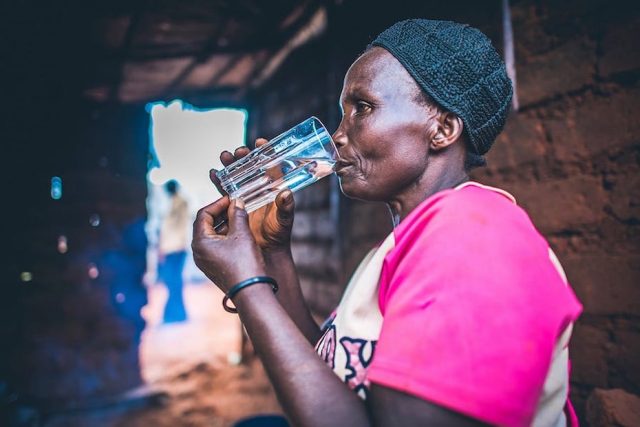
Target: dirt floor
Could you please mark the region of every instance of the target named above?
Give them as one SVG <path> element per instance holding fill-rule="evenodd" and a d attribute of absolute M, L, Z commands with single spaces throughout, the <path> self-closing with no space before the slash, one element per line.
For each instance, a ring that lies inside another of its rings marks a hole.
<path fill-rule="evenodd" d="M 167 290 L 161 285 L 154 285 L 149 291 L 149 303 L 143 310 L 143 314 L 148 323 L 142 337 L 140 352 L 142 375 L 146 383 L 144 387 L 133 391 L 103 408 L 56 416 L 45 422 L 46 427 L 78 426 L 106 427 L 189 426 L 226 427 L 243 418 L 259 414 L 282 414 L 281 410 L 259 360 L 249 354 L 241 361 L 241 326 L 237 317 L 225 312 L 221 307 L 222 294 L 210 283 L 186 285 L 185 290 L 185 301 L 189 317 L 187 322 L 175 324 L 161 324 L 161 317 Z"/>

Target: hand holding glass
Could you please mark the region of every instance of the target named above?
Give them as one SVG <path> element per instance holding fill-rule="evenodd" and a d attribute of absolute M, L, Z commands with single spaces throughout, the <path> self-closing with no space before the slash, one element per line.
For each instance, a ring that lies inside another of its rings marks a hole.
<path fill-rule="evenodd" d="M 274 201 L 281 191 L 288 189 L 294 192 L 310 185 L 322 178 L 332 173 L 338 156 L 336 148 L 328 131 L 317 118 L 311 117 L 251 152 L 249 154 L 216 173 L 222 187 L 231 199 L 242 198 L 248 213 Z"/>

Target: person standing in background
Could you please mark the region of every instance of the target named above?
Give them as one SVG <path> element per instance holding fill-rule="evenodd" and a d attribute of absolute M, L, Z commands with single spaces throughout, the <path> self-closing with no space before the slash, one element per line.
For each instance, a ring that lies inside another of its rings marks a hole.
<path fill-rule="evenodd" d="M 191 218 L 189 214 L 188 204 L 185 198 L 180 194 L 178 184 L 175 180 L 170 180 L 165 184 L 165 188 L 170 198 L 170 206 L 168 212 L 162 221 L 160 230 L 159 247 L 159 253 L 160 275 L 168 290 L 168 298 L 165 306 L 163 318 L 164 323 L 181 322 L 187 319 L 183 296 L 183 280 L 182 276 L 186 258 L 186 251 L 188 243 L 187 232 Z"/>

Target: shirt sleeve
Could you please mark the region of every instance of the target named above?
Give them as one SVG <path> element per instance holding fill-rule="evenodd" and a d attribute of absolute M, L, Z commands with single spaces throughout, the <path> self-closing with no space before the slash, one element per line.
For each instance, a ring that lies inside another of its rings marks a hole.
<path fill-rule="evenodd" d="M 405 392 L 490 424 L 506 426 L 527 426 L 532 420 L 550 364 L 555 343 L 561 332 L 579 315 L 581 308 L 574 295 L 550 261 L 548 245 L 535 229 L 524 211 L 502 195 L 484 190 L 472 188 L 449 192 L 417 208 L 396 230 L 396 247 L 386 256 L 381 275 L 379 301 L 384 320 L 375 355 L 368 373 L 371 382 Z"/>

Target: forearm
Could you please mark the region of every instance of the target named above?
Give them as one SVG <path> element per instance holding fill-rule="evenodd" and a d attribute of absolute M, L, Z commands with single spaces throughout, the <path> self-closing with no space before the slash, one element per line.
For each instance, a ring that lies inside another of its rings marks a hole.
<path fill-rule="evenodd" d="M 319 339 L 321 334 L 320 329 L 311 315 L 302 294 L 297 273 L 290 249 L 286 249 L 267 251 L 263 253 L 265 259 L 267 274 L 275 278 L 280 286 L 280 289 L 277 295 L 277 299 L 298 328 L 309 342 L 314 346 Z"/>
<path fill-rule="evenodd" d="M 263 363 L 285 412 L 295 426 L 328 426 L 341 425 L 358 427 L 370 425 L 363 401 L 341 381 L 316 354 L 313 348 L 276 299 L 268 286 L 258 284 L 243 290 L 234 299 L 241 318 L 256 350 Z"/>

